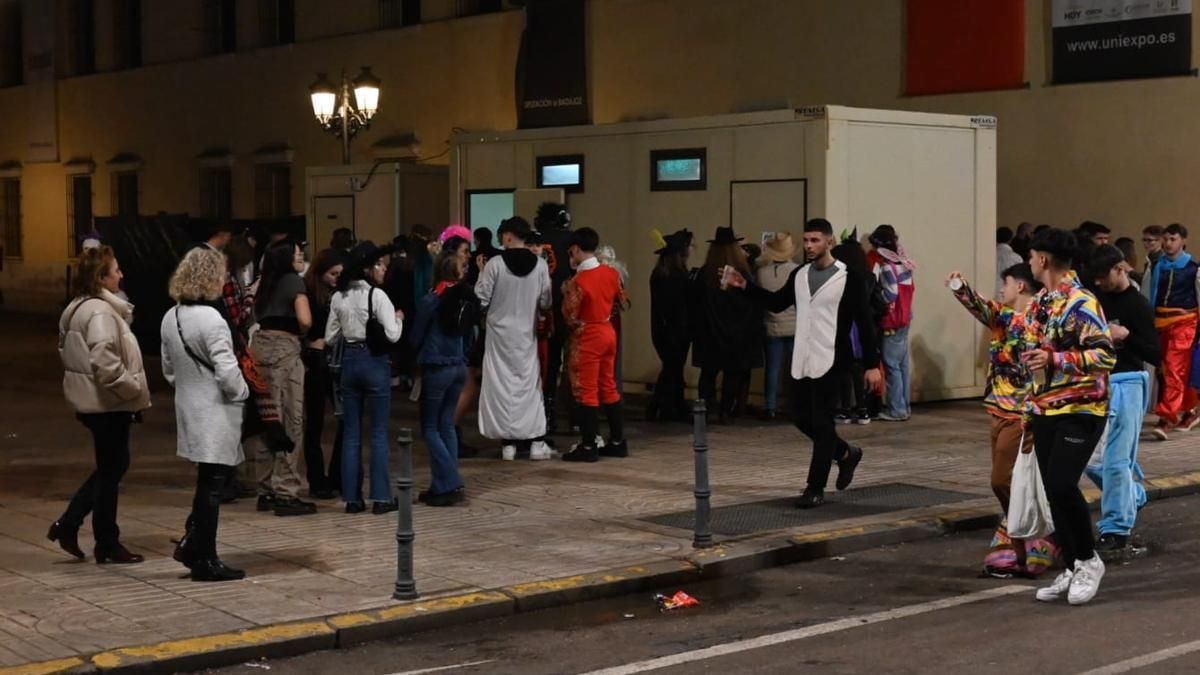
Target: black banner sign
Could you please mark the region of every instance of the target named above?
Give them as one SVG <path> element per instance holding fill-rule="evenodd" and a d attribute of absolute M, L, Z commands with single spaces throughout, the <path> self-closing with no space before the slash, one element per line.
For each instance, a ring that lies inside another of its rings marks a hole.
<path fill-rule="evenodd" d="M 1053 0 L 1053 79 L 1055 84 L 1182 75 L 1191 73 L 1191 0 Z"/>
<path fill-rule="evenodd" d="M 521 52 L 517 66 L 518 128 L 532 128 L 589 124 L 591 120 L 587 92 L 585 0 L 528 0 L 526 8 L 526 26 L 522 37 Z"/>

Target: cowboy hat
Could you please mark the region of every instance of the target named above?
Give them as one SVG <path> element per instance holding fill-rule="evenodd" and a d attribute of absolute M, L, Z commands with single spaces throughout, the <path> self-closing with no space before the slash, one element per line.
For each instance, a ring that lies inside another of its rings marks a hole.
<path fill-rule="evenodd" d="M 714 239 L 708 241 L 709 244 L 731 244 L 743 241 L 743 238 L 736 236 L 732 227 L 717 227 Z"/>
<path fill-rule="evenodd" d="M 796 248 L 793 238 L 789 233 L 783 232 L 778 234 L 765 243 L 762 253 L 762 255 L 773 262 L 780 263 L 789 261 L 795 256 Z"/>

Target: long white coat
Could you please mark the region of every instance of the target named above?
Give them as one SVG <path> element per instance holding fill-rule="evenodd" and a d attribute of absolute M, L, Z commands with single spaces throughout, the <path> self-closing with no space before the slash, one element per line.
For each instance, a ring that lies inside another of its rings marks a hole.
<path fill-rule="evenodd" d="M 518 276 L 509 269 L 502 256 L 494 256 L 485 266 L 476 285 L 476 294 L 487 311 L 485 351 L 478 419 L 480 432 L 485 437 L 496 440 L 528 440 L 545 435 L 546 422 L 537 352 L 536 324 L 539 310 L 549 309 L 552 301 L 550 278 L 545 260 L 538 259 L 532 271 L 524 276 Z"/>
<path fill-rule="evenodd" d="M 161 324 L 162 366 L 165 378 L 175 389 L 175 404 L 177 423 L 177 455 L 193 462 L 235 466 L 245 461 L 241 445 L 241 431 L 244 403 L 249 396 L 249 390 L 238 365 L 228 325 L 216 309 L 202 305 L 177 305 L 166 313 Z M 185 350 L 181 341 L 180 330 L 192 353 L 199 359 L 212 366 L 212 371 L 198 363 Z"/>

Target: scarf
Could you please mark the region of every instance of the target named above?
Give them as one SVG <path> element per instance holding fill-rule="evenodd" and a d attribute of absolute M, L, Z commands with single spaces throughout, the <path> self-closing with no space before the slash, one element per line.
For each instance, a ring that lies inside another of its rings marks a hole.
<path fill-rule="evenodd" d="M 910 271 L 915 271 L 916 266 L 914 261 L 908 257 L 903 246 L 898 244 L 896 252 L 883 247 L 876 248 L 875 251 L 886 261 L 891 264 L 899 265 Z"/>
<path fill-rule="evenodd" d="M 1192 260 L 1191 255 L 1185 251 L 1175 260 L 1171 260 L 1167 255 L 1161 255 L 1157 262 L 1153 264 L 1149 290 L 1151 306 L 1156 306 L 1160 279 L 1163 275 L 1175 271 L 1179 271 L 1185 268 Z"/>
<path fill-rule="evenodd" d="M 438 283 L 433 290 L 434 294 L 439 297 L 443 296 L 446 291 L 455 286 L 457 282 L 443 280 Z"/>

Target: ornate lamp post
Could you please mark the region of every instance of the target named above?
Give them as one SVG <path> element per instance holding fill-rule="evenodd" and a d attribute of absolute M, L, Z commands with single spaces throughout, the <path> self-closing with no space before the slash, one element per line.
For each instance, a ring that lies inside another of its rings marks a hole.
<path fill-rule="evenodd" d="M 316 82 L 309 88 L 314 116 L 322 128 L 339 138 L 342 145 L 342 159 L 344 164 L 350 164 L 350 140 L 361 130 L 367 129 L 378 108 L 381 81 L 371 72 L 369 67 L 363 66 L 358 76 L 350 81 L 342 71 L 340 87 L 330 82 L 325 73 L 319 73 Z"/>

